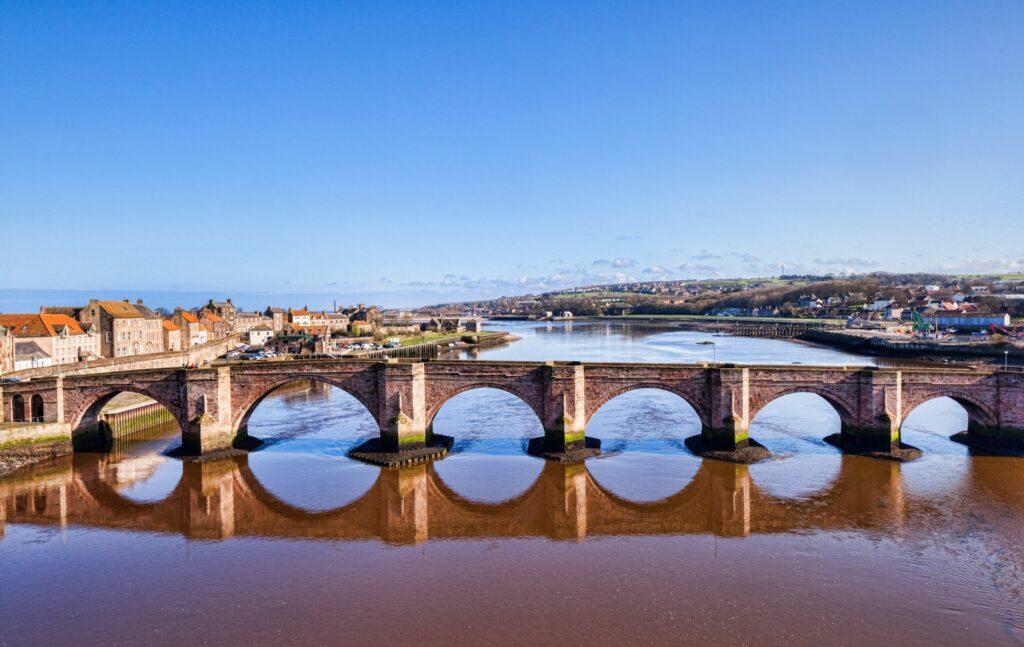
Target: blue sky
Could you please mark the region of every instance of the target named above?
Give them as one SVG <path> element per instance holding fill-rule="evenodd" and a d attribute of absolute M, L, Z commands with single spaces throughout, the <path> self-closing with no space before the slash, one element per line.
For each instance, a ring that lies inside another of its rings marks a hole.
<path fill-rule="evenodd" d="M 511 294 L 607 280 L 771 275 L 779 272 L 901 270 L 1024 271 L 1024 2 L 757 2 L 175 3 L 0 2 L 0 289 L 24 288 L 319 293 L 368 296 L 405 305 L 447 298 Z"/>

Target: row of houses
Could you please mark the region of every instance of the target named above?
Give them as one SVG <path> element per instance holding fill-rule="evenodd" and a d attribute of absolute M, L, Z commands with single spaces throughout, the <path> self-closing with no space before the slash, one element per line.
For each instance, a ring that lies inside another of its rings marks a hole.
<path fill-rule="evenodd" d="M 277 334 L 301 332 L 330 335 L 342 331 L 376 331 L 382 319 L 377 307 L 360 304 L 332 311 L 311 311 L 308 306 L 288 309 L 269 306 L 264 311 L 245 311 L 237 308 L 230 298 L 224 301 L 211 300 L 201 307 L 190 310 L 179 307 L 171 312 L 151 308 L 142 301 L 92 299 L 83 306 L 42 307 L 38 313 L 18 314 L 0 314 L 0 374 L 18 370 L 73 363 L 98 358 L 119 358 L 166 352 L 178 352 L 235 334 L 255 345 L 262 345 Z"/>

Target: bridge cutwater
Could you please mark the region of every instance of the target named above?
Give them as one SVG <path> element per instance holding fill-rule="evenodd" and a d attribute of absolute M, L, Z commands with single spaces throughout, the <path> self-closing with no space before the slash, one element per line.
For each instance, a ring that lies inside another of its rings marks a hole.
<path fill-rule="evenodd" d="M 1017 448 L 1024 446 L 1024 373 L 991 367 L 961 368 L 889 368 L 793 365 L 661 364 L 495 361 L 422 361 L 393 359 L 325 359 L 230 363 L 203 369 L 158 369 L 34 379 L 28 382 L 0 385 L 4 421 L 40 427 L 40 434 L 72 439 L 109 432 L 101 418 L 102 407 L 120 392 L 130 391 L 153 398 L 168 410 L 182 431 L 182 451 L 199 455 L 228 449 L 245 440 L 248 418 L 263 399 L 280 386 L 295 381 L 320 381 L 342 389 L 364 405 L 379 425 L 379 450 L 411 458 L 432 444 L 432 419 L 447 400 L 474 388 L 497 388 L 517 396 L 535 412 L 544 429 L 543 450 L 554 458 L 584 449 L 587 424 L 601 406 L 618 395 L 645 387 L 676 393 L 693 407 L 700 419 L 706 446 L 723 451 L 739 451 L 750 445 L 749 424 L 756 414 L 773 400 L 794 393 L 815 393 L 833 405 L 841 421 L 841 437 L 853 447 L 882 452 L 899 450 L 900 427 L 907 415 L 923 402 L 949 396 L 966 408 L 969 420 L 968 436 L 982 446 Z"/>

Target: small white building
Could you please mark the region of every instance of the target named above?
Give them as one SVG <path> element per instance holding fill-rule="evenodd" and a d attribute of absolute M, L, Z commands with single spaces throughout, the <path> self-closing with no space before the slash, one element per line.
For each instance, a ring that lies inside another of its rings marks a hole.
<path fill-rule="evenodd" d="M 260 325 L 251 329 L 248 334 L 248 343 L 252 346 L 264 346 L 270 339 L 274 337 L 274 331 L 270 326 L 264 325 Z"/>
<path fill-rule="evenodd" d="M 881 299 L 873 301 L 874 302 L 865 306 L 864 309 L 868 311 L 875 312 L 883 311 L 891 305 L 896 302 L 892 299 Z"/>

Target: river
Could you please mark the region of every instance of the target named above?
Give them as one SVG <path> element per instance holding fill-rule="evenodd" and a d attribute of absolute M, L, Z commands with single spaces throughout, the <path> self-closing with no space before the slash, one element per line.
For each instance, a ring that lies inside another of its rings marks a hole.
<path fill-rule="evenodd" d="M 977 456 L 947 437 L 966 427 L 966 413 L 950 399 L 934 400 L 914 410 L 903 427 L 903 440 L 924 450 L 921 460 L 904 464 L 843 455 L 822 439 L 839 430 L 839 417 L 818 395 L 790 395 L 767 406 L 752 423 L 751 436 L 772 451 L 772 459 L 748 467 L 700 459 L 687 451 L 682 439 L 700 431 L 696 414 L 682 399 L 662 391 L 636 390 L 608 402 L 593 418 L 587 434 L 602 439 L 603 453 L 581 466 L 560 466 L 525 454 L 527 440 L 543 433 L 532 410 L 508 393 L 481 389 L 457 395 L 438 412 L 434 430 L 457 439 L 449 456 L 430 465 L 386 471 L 348 459 L 345 452 L 377 432 L 372 418 L 350 395 L 322 384 L 295 385 L 264 400 L 249 421 L 249 434 L 265 440 L 265 447 L 244 457 L 186 465 L 163 454 L 179 441 L 174 424 L 117 444 L 111 453 L 68 456 L 0 481 L 0 644 L 395 644 L 837 644 L 1024 644 L 1024 459 Z M 502 323 L 522 340 L 471 357 L 502 359 L 660 362 L 705 361 L 864 365 L 874 360 L 789 341 L 726 337 L 649 325 L 579 323 Z"/>

